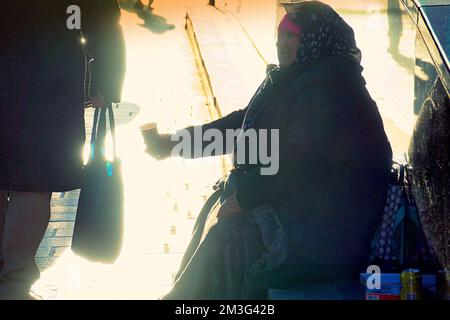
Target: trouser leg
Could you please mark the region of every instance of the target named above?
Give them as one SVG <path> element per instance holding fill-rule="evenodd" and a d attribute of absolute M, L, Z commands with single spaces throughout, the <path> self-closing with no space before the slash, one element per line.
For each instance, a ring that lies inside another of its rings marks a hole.
<path fill-rule="evenodd" d="M 1 249 L 3 261 L 3 265 L 0 274 L 0 298 L 7 299 L 22 299 L 26 298 L 31 287 L 34 282 L 39 279 L 40 273 L 35 261 L 35 256 L 44 235 L 50 219 L 50 209 L 51 193 L 11 192 L 9 201 L 4 212 L 4 222 Z"/>
<path fill-rule="evenodd" d="M 6 213 L 7 202 L 8 196 L 8 192 L 6 191 L 0 191 L 0 273 L 3 267 L 2 248 L 2 243 L 4 226 Z"/>

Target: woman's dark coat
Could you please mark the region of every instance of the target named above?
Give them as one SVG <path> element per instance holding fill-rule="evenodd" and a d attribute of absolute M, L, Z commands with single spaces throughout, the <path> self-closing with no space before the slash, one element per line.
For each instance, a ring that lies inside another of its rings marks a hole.
<path fill-rule="evenodd" d="M 245 213 L 232 218 L 221 220 L 209 230 L 203 224 L 207 221 L 219 196 L 216 192 L 201 213 L 193 239 L 185 256 L 174 288 L 166 299 L 221 299 L 264 298 L 267 287 L 288 287 L 310 282 L 345 279 L 357 282 L 359 273 L 366 270 L 371 240 L 379 224 L 385 200 L 392 153 L 377 107 L 366 89 L 360 65 L 338 57 L 331 57 L 311 65 L 300 73 L 286 93 L 278 97 L 257 117 L 254 129 L 280 129 L 280 168 L 278 174 L 271 176 L 262 176 L 258 166 L 248 166 L 242 176 L 237 179 L 237 199 Z M 233 113 L 219 120 L 203 126 L 203 131 L 212 128 L 221 130 L 241 128 L 247 109 Z M 274 210 L 279 220 L 273 218 L 269 210 Z M 277 267 L 273 260 L 285 260 Z M 257 268 L 269 272 L 251 272 Z M 287 253 L 282 250 L 287 245 Z M 275 227 L 279 222 L 282 228 Z"/>
<path fill-rule="evenodd" d="M 86 0 L 45 0 L 33 1 L 23 0 L 21 1 L 3 1 L 1 5 L 0 34 L 1 43 L 0 54 L 0 190 L 9 190 L 38 192 L 65 191 L 79 188 L 81 184 L 83 147 L 85 139 L 84 110 L 85 57 L 82 46 L 80 30 L 69 30 L 66 23 L 70 15 L 66 10 L 71 5 L 78 5 L 81 9 L 81 25 L 90 53 L 95 59 L 92 77 L 92 96 L 99 92 L 108 100 L 119 102 L 125 67 L 125 54 L 123 36 L 119 23 L 120 11 L 117 1 L 113 0 L 90 1 Z"/>

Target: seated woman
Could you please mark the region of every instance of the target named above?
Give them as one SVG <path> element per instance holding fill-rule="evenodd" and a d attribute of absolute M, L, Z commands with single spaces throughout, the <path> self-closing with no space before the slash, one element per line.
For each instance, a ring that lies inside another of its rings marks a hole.
<path fill-rule="evenodd" d="M 392 158 L 392 153 L 376 103 L 371 99 L 362 76 L 361 53 L 356 45 L 353 31 L 332 8 L 319 2 L 314 1 L 300 4 L 281 21 L 277 44 L 280 65 L 270 71 L 248 106 L 221 119 L 202 126 L 203 131 L 213 128 L 221 131 L 225 137 L 227 129 L 279 129 L 279 172 L 274 175 L 261 175 L 262 163 L 242 165 L 235 161 L 234 169 L 208 200 L 198 218 L 191 242 L 185 254 L 173 288 L 165 299 L 265 299 L 268 288 L 284 288 L 331 281 L 358 281 L 359 273 L 366 270 L 371 240 L 379 223 L 384 204 Z M 158 145 L 148 150 L 150 154 L 160 159 L 168 158 L 174 145 L 169 135 L 160 135 Z M 195 128 L 186 128 L 192 133 Z"/>

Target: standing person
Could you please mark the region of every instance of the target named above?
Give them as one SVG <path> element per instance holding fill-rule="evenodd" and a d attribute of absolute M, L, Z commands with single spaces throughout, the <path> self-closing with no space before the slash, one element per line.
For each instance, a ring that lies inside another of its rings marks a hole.
<path fill-rule="evenodd" d="M 201 127 L 203 133 L 210 129 L 219 130 L 225 138 L 227 129 L 279 130 L 279 172 L 274 175 L 260 175 L 264 161 L 258 157 L 258 164 L 242 164 L 234 158 L 234 169 L 208 200 L 199 215 L 192 238 L 183 258 L 174 286 L 165 299 L 264 299 L 269 288 L 285 288 L 323 282 L 344 281 L 359 282 L 359 273 L 367 268 L 371 241 L 379 223 L 385 201 L 392 159 L 392 153 L 376 103 L 371 98 L 362 75 L 361 52 L 357 47 L 352 28 L 329 6 L 317 1 L 309 1 L 295 5 L 295 9 L 283 18 L 278 29 L 278 48 L 279 67 L 271 70 L 247 107 Z M 161 160 L 170 156 L 174 144 L 168 135 L 161 135 L 147 152 Z M 189 127 L 189 133 L 199 128 Z"/>
<path fill-rule="evenodd" d="M 83 148 L 85 140 L 84 107 L 86 100 L 92 99 L 92 107 L 106 101 L 119 102 L 125 68 L 125 54 L 123 36 L 119 22 L 120 9 L 116 0 L 99 1 L 77 0 L 21 0 L 2 3 L 0 26 L 0 36 L 2 43 L 0 50 L 0 68 L 2 75 L 0 86 L 0 299 L 29 299 L 33 297 L 29 290 L 40 274 L 34 258 L 49 222 L 51 193 L 80 189 L 82 180 Z M 86 57 L 80 30 L 69 30 L 67 22 L 71 15 L 67 13 L 70 5 L 77 5 L 81 10 L 81 27 L 89 53 L 95 60 L 92 66 L 92 97 L 85 97 L 85 81 Z"/>

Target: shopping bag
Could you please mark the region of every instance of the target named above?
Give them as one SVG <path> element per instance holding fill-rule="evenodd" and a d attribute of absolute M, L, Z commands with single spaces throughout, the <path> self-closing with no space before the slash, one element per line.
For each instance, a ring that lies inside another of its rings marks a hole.
<path fill-rule="evenodd" d="M 97 108 L 95 112 L 90 149 L 90 154 L 88 162 L 84 169 L 84 179 L 79 199 L 72 243 L 72 249 L 76 254 L 93 262 L 114 263 L 120 254 L 123 238 L 123 205 L 124 201 L 123 184 L 120 159 L 116 157 L 115 129 L 114 116 L 111 104 L 102 108 Z M 113 145 L 113 159 L 109 160 L 105 157 L 106 119 L 108 111 Z"/>

